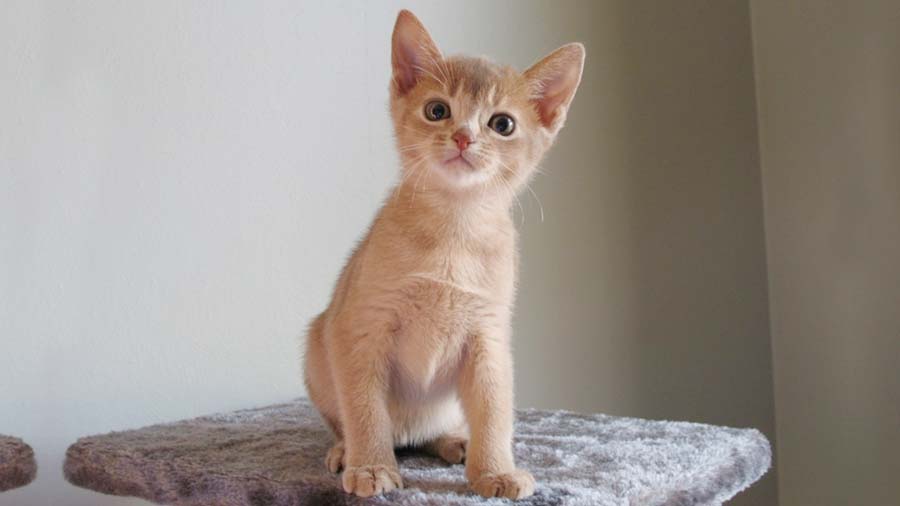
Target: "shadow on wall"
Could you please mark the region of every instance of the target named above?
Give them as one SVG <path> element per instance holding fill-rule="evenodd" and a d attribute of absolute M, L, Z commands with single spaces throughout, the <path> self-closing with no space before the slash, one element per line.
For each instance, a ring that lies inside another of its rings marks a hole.
<path fill-rule="evenodd" d="M 584 80 L 567 125 L 545 165 L 545 173 L 532 184 L 547 208 L 543 225 L 529 215 L 522 234 L 523 263 L 516 345 L 520 403 L 653 418 L 677 419 L 761 429 L 774 445 L 774 416 L 764 233 L 749 9 L 745 1 L 681 3 L 617 1 L 585 4 L 566 12 L 546 13 L 547 30 L 561 31 L 586 42 L 588 53 Z M 775 470 L 729 504 L 777 505 Z M 537 263 L 554 265 L 554 269 L 539 268 Z M 559 343 L 547 354 L 548 342 Z"/>
<path fill-rule="evenodd" d="M 752 426 L 764 431 L 774 448 L 775 433 L 764 226 L 749 8 L 745 1 L 683 3 L 616 2 L 616 16 L 622 61 L 612 74 L 618 82 L 615 116 L 623 126 L 618 151 L 630 226 L 625 244 L 629 258 L 629 303 L 634 316 L 631 382 L 638 395 L 635 415 L 672 418 L 736 426 Z M 776 476 L 773 469 L 761 482 L 729 503 L 736 505 L 777 504 Z"/>
<path fill-rule="evenodd" d="M 780 491 L 783 504 L 897 504 L 900 493 L 897 471 L 900 465 L 900 377 L 897 373 L 897 358 L 900 354 L 900 314 L 897 309 L 900 292 L 900 228 L 900 94 L 896 93 L 900 75 L 900 33 L 896 29 L 900 9 L 895 1 L 825 2 L 752 2 L 765 188 L 777 415 Z"/>

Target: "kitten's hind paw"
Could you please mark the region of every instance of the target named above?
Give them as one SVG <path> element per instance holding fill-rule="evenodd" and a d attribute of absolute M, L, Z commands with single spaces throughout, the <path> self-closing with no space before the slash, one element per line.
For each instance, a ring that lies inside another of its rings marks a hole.
<path fill-rule="evenodd" d="M 388 492 L 395 489 L 403 488 L 402 480 L 397 467 L 382 465 L 350 467 L 345 469 L 342 478 L 342 482 L 345 492 L 354 494 L 361 497 L 369 497 Z"/>
<path fill-rule="evenodd" d="M 333 447 L 328 452 L 325 459 L 326 468 L 333 473 L 337 473 L 345 467 L 344 456 L 345 458 L 345 447 L 343 441 L 337 441 Z"/>
<path fill-rule="evenodd" d="M 441 436 L 436 439 L 425 446 L 425 451 L 430 454 L 438 457 L 450 464 L 461 464 L 465 459 L 468 442 L 466 438 L 455 436 Z"/>
<path fill-rule="evenodd" d="M 531 496 L 534 493 L 535 483 L 533 476 L 527 471 L 521 470 L 516 470 L 510 473 L 498 474 L 485 474 L 480 477 L 471 484 L 472 489 L 481 496 L 488 498 L 499 497 L 511 499 L 520 499 Z"/>

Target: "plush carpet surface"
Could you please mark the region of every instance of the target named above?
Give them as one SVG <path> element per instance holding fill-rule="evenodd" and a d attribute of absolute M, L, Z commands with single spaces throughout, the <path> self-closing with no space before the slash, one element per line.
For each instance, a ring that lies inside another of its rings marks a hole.
<path fill-rule="evenodd" d="M 31 482 L 36 476 L 37 467 L 32 449 L 20 439 L 7 436 L 0 435 L 0 492 L 23 486 Z"/>
<path fill-rule="evenodd" d="M 141 497 L 161 504 L 207 506 L 451 505 L 460 506 L 513 504 L 505 499 L 484 500 L 467 490 L 462 465 L 450 466 L 439 460 L 408 450 L 398 454 L 405 488 L 379 498 L 364 500 L 342 493 L 338 476 L 326 472 L 323 459 L 333 440 L 306 399 L 291 403 L 240 411 L 80 439 L 68 449 L 64 469 L 67 479 L 73 484 L 104 493 Z M 514 447 L 518 465 L 531 471 L 537 480 L 536 495 L 515 504 L 534 506 L 693 505 L 719 505 L 759 479 L 770 467 L 771 451 L 767 440 L 758 430 L 729 428 L 691 423 L 656 421 L 556 411 L 523 410 L 518 412 Z"/>

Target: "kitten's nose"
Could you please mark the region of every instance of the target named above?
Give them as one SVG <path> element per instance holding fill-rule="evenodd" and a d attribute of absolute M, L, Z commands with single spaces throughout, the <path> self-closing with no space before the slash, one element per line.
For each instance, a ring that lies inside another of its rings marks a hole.
<path fill-rule="evenodd" d="M 460 151 L 464 151 L 470 144 L 474 143 L 471 132 L 467 129 L 459 129 L 451 136 Z"/>

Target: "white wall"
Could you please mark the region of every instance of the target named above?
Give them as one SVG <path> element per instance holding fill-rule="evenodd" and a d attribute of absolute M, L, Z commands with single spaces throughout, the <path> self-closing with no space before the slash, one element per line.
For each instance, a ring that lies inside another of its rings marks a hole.
<path fill-rule="evenodd" d="M 771 300 L 777 422 L 780 503 L 788 506 L 900 505 L 900 278 L 900 32 L 900 4 L 894 0 L 770 1 L 752 2 L 758 86 Z"/>
<path fill-rule="evenodd" d="M 397 172 L 386 110 L 390 30 L 400 2 L 44 2 L 8 0 L 0 3 L 0 361 L 0 431 L 21 436 L 34 444 L 42 468 L 36 484 L 0 497 L 2 506 L 140 504 L 81 491 L 62 482 L 60 469 L 65 447 L 80 436 L 301 396 L 298 339 L 307 320 L 326 304 L 332 281 Z M 773 436 L 767 309 L 748 12 L 745 2 L 571 2 L 558 9 L 551 2 L 409 2 L 447 52 L 484 53 L 520 68 L 564 42 L 581 39 L 589 48 L 585 80 L 560 141 L 533 187 L 543 202 L 545 222 L 530 195 L 524 195 L 523 272 L 516 332 L 519 403 L 529 405 L 754 426 Z M 770 477 L 733 504 L 774 504 L 774 482 Z"/>

